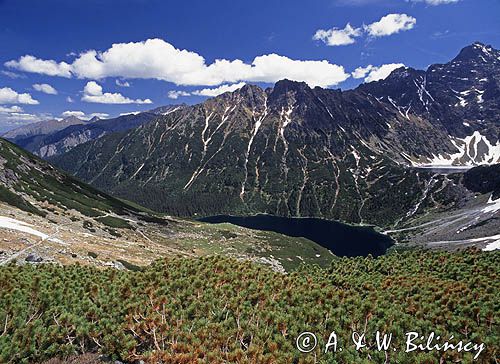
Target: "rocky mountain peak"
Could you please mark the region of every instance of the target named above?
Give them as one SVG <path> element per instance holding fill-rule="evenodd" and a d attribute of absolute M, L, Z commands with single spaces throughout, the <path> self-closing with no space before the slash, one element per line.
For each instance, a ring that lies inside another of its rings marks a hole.
<path fill-rule="evenodd" d="M 313 93 L 311 88 L 309 87 L 307 83 L 284 79 L 275 83 L 274 88 L 270 91 L 269 98 L 270 104 L 275 104 L 279 106 L 288 107 L 295 103 L 306 103 L 308 99 L 311 95 Z"/>
<path fill-rule="evenodd" d="M 89 120 L 89 123 L 92 123 L 100 120 L 102 119 L 96 116 L 95 116 Z"/>
<path fill-rule="evenodd" d="M 480 42 L 476 42 L 462 49 L 458 55 L 453 59 L 452 63 L 461 62 L 472 62 L 485 63 L 498 62 L 500 58 L 500 51 L 496 50 L 490 45 L 486 45 Z"/>
<path fill-rule="evenodd" d="M 306 82 L 292 81 L 294 80 L 285 79 L 283 79 L 276 82 L 273 89 L 273 92 L 279 94 L 286 93 L 292 91 L 296 92 L 310 90 L 310 88 L 307 84 Z"/>
<path fill-rule="evenodd" d="M 273 98 L 277 98 L 281 96 L 289 94 L 293 94 L 297 96 L 299 95 L 306 94 L 311 92 L 311 88 L 309 87 L 307 83 L 303 82 L 293 81 L 288 79 L 284 79 L 276 82 L 271 92 Z"/>
<path fill-rule="evenodd" d="M 249 84 L 247 84 L 242 87 L 232 92 L 226 92 L 213 98 L 207 100 L 201 105 L 205 105 L 211 111 L 218 109 L 221 111 L 221 115 L 224 114 L 224 109 L 231 109 L 237 105 L 243 105 L 250 109 L 255 108 L 263 108 L 265 104 L 266 95 L 264 90 L 260 86 Z"/>
<path fill-rule="evenodd" d="M 417 70 L 413 68 L 409 67 L 400 67 L 392 72 L 389 76 L 388 79 L 392 79 L 396 81 L 400 81 L 403 79 L 408 79 L 408 78 L 412 79 L 416 78 L 424 73 L 422 70 Z"/>
<path fill-rule="evenodd" d="M 259 95 L 263 94 L 264 90 L 263 89 L 256 85 L 250 84 L 245 84 L 244 86 L 237 90 L 233 92 L 232 94 L 237 95 L 240 97 L 247 98 L 255 98 L 257 94 L 258 95 Z M 227 93 L 227 94 L 231 94 L 232 93 Z"/>

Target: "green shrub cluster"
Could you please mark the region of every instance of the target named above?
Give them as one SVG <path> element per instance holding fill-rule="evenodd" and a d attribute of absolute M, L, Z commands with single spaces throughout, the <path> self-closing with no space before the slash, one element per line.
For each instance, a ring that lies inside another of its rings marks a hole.
<path fill-rule="evenodd" d="M 12 192 L 7 188 L 1 185 L 0 186 L 0 201 L 4 202 L 10 205 L 17 207 L 22 210 L 31 213 L 44 217 L 48 214 L 45 212 L 38 209 L 30 203 L 20 196 Z"/>
<path fill-rule="evenodd" d="M 147 363 L 395 363 L 473 363 L 472 354 L 462 352 L 389 352 L 387 358 L 385 353 L 372 350 L 357 350 L 347 343 L 353 330 L 373 333 L 377 330 L 394 333 L 397 347 L 403 346 L 404 333 L 408 331 L 430 332 L 485 344 L 486 348 L 476 362 L 487 363 L 498 361 L 499 327 L 500 252 L 467 251 L 453 254 L 414 251 L 374 258 L 345 258 L 335 260 L 330 268 L 304 267 L 286 275 L 277 273 L 252 263 L 217 257 L 195 259 L 177 258 L 160 260 L 141 271 L 123 271 L 75 265 L 65 266 L 50 265 L 26 266 L 9 265 L 0 268 L 0 362 L 35 362 L 58 356 L 63 357 L 82 353 L 97 352 L 128 362 L 143 360 Z M 325 343 L 332 330 L 342 339 L 343 352 L 324 354 L 324 344 L 309 354 L 300 353 L 295 346 L 296 337 L 303 331 L 316 332 L 320 343 Z"/>

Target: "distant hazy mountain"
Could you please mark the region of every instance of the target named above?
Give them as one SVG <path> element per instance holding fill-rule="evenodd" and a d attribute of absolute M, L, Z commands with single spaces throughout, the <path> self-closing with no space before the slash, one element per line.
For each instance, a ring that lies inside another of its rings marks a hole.
<path fill-rule="evenodd" d="M 221 95 L 198 105 L 185 107 L 125 133 L 109 135 L 80 146 L 53 160 L 57 165 L 100 188 L 158 210 L 180 215 L 264 212 L 287 216 L 316 216 L 347 221 L 389 225 L 414 214 L 428 196 L 427 191 L 439 193 L 429 205 L 444 206 L 458 201 L 461 195 L 447 178 L 433 179 L 432 172 L 418 171 L 409 167 L 421 165 L 467 166 L 497 163 L 500 159 L 499 125 L 500 85 L 499 51 L 478 43 L 465 48 L 451 63 L 431 66 L 426 72 L 405 68 L 396 70 L 385 80 L 363 85 L 354 90 L 344 91 L 309 87 L 304 83 L 284 80 L 265 90 L 250 84 L 234 92 Z"/>
<path fill-rule="evenodd" d="M 6 133 L 4 137 L 14 142 L 23 148 L 43 158 L 51 157 L 68 151 L 78 145 L 91 140 L 97 139 L 109 133 L 126 131 L 137 127 L 152 120 L 160 115 L 166 115 L 170 112 L 179 110 L 185 105 L 167 105 L 150 111 L 141 113 L 124 115 L 116 118 L 108 119 L 100 119 L 96 117 L 87 122 L 82 121 L 73 123 L 67 122 L 66 124 L 62 122 L 58 123 L 59 128 L 55 128 L 52 122 L 44 122 L 38 123 L 37 127 L 31 126 L 29 134 L 19 131 L 16 133 Z M 23 128 L 30 127 L 29 125 Z"/>
<path fill-rule="evenodd" d="M 157 115 L 150 113 L 139 113 L 126 115 L 111 119 L 99 120 L 88 124 L 71 126 L 55 133 L 17 142 L 17 144 L 26 149 L 43 158 L 47 158 L 53 156 L 69 151 L 76 146 L 91 140 L 97 139 L 109 133 L 129 130 L 154 119 Z"/>
<path fill-rule="evenodd" d="M 45 135 L 50 134 L 68 127 L 72 125 L 80 125 L 88 122 L 73 116 L 72 116 L 59 120 L 54 119 L 50 120 L 42 121 L 22 126 L 5 133 L 1 136 L 15 142 L 18 140 L 20 140 L 39 135 Z"/>

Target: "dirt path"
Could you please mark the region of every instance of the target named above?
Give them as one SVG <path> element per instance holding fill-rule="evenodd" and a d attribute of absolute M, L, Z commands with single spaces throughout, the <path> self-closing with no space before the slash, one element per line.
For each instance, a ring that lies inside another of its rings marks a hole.
<path fill-rule="evenodd" d="M 2 261 L 0 261 L 0 266 L 4 265 L 15 259 L 24 253 L 42 244 L 46 241 L 52 239 L 58 234 L 59 230 L 58 226 L 55 233 L 51 235 L 45 237 L 40 240 L 39 242 L 29 246 L 15 253 L 9 257 Z M 54 242 L 54 240 L 51 241 Z"/>

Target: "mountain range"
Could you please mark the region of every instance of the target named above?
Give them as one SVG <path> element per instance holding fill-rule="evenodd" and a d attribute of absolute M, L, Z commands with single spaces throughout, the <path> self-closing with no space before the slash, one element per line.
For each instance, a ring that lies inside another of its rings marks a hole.
<path fill-rule="evenodd" d="M 10 140 L 77 177 L 74 181 L 63 172 L 47 179 L 59 181 L 71 180 L 70 185 L 82 180 L 92 185 L 97 195 L 111 195 L 168 215 L 198 217 L 222 214 L 245 215 L 264 213 L 287 217 L 315 217 L 355 224 L 375 225 L 401 242 L 431 246 L 485 245 L 496 238 L 490 232 L 500 230 L 499 160 L 500 52 L 479 42 L 465 48 L 449 63 L 431 66 L 425 71 L 403 67 L 392 72 L 386 79 L 361 85 L 355 89 L 345 91 L 309 87 L 306 83 L 283 80 L 266 89 L 249 84 L 233 92 L 228 92 L 196 105 L 169 105 L 142 113 L 125 115 L 114 119 L 84 121 L 74 118 L 30 125 L 5 134 Z M 42 201 L 26 197 L 28 183 L 20 189 L 13 189 L 12 177 L 18 175 L 16 171 L 3 174 L 2 181 L 9 201 L 25 206 L 24 199 L 39 210 Z M 98 226 L 110 212 L 106 210 L 98 213 L 90 223 Z M 59 194 L 36 191 L 35 197 Z M 53 167 L 35 167 L 32 172 Z M 110 227 L 105 225 L 101 229 L 105 235 Z M 21 160 L 37 158 L 22 155 Z M 32 177 L 39 182 L 46 177 Z M 122 219 L 114 212 L 112 218 Z M 79 188 L 71 192 L 78 195 Z"/>
<path fill-rule="evenodd" d="M 146 112 L 136 113 L 132 113 L 109 119 L 102 119 L 95 117 L 87 121 L 79 119 L 75 116 L 71 116 L 63 119 L 57 119 L 35 123 L 20 127 L 5 133 L 1 136 L 42 158 L 47 158 L 67 152 L 76 146 L 85 142 L 99 138 L 109 133 L 129 130 L 135 128 L 144 123 L 151 121 L 159 115 L 165 115 L 173 111 L 181 109 L 186 105 L 168 105 L 156 108 Z"/>
<path fill-rule="evenodd" d="M 155 210 L 178 215 L 246 214 L 261 212 L 284 216 L 313 216 L 350 222 L 391 226 L 403 220 L 419 205 L 435 175 L 428 167 L 470 167 L 483 164 L 494 164 L 500 161 L 499 121 L 500 89 L 500 51 L 479 43 L 464 48 L 450 63 L 430 66 L 426 71 L 403 68 L 395 70 L 388 78 L 345 91 L 309 87 L 306 83 L 283 80 L 266 90 L 252 84 L 192 106 L 187 106 L 122 133 L 113 133 L 81 145 L 50 160 L 56 165 L 99 188 L 117 196 L 125 197 Z M 463 195 L 455 191 L 458 187 L 440 175 L 439 196 L 433 197 L 434 205 L 445 209 L 451 206 L 440 201 L 459 203 Z"/>
<path fill-rule="evenodd" d="M 57 119 L 47 120 L 25 125 L 6 132 L 2 134 L 2 137 L 20 144 L 25 144 L 24 140 L 28 140 L 40 136 L 48 135 L 59 131 L 71 126 L 84 124 L 87 122 L 74 116 L 70 116 L 62 119 Z"/>

